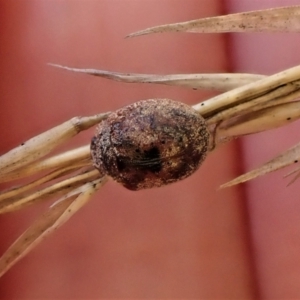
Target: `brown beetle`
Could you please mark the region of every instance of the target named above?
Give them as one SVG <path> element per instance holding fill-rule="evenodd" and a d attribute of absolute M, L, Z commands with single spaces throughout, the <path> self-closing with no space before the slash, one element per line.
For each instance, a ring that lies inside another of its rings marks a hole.
<path fill-rule="evenodd" d="M 110 114 L 98 127 L 96 136 L 91 141 L 91 153 L 94 166 L 103 174 L 107 174 L 130 190 L 136 190 L 162 186 L 183 179 L 195 172 L 206 157 L 210 134 L 204 119 L 198 112 L 188 105 L 168 99 L 152 99 L 137 102 L 120 109 Z"/>

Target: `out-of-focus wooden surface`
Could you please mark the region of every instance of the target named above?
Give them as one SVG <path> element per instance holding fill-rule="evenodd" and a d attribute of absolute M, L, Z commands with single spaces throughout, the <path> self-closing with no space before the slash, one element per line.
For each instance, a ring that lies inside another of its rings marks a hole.
<path fill-rule="evenodd" d="M 230 143 L 211 154 L 198 172 L 182 182 L 162 188 L 137 192 L 128 191 L 114 182 L 109 183 L 93 197 L 92 201 L 67 223 L 0 279 L 0 297 L 7 299 L 44 299 L 137 298 L 257 299 L 259 294 L 274 296 L 271 286 L 281 278 L 283 283 L 276 286 L 277 295 L 283 295 L 289 284 L 284 271 L 297 258 L 300 240 L 293 226 L 297 226 L 297 202 L 291 195 L 291 189 L 285 189 L 281 176 L 277 175 L 276 186 L 269 187 L 267 183 L 270 177 L 259 179 L 249 185 L 218 191 L 218 186 L 242 172 L 244 161 L 236 143 Z M 254 55 L 248 49 L 259 52 L 257 45 L 264 42 L 259 35 L 252 34 L 254 49 L 244 40 L 232 39 L 225 35 L 172 34 L 147 36 L 124 41 L 126 34 L 154 25 L 175 22 L 222 14 L 225 10 L 224 2 L 215 0 L 135 0 L 11 1 L 0 0 L 0 68 L 1 72 L 0 93 L 0 154 L 33 136 L 76 115 L 87 115 L 115 109 L 138 100 L 157 97 L 166 97 L 192 104 L 211 97 L 212 93 L 152 85 L 129 85 L 64 71 L 45 65 L 49 62 L 77 67 L 146 73 L 222 72 L 234 68 L 250 71 L 275 72 L 297 62 L 291 60 L 284 64 L 270 58 L 276 45 L 264 45 L 264 50 Z M 44 204 L 0 217 L 0 251 L 4 251 L 13 241 L 48 204 Z M 262 149 L 246 140 L 245 145 L 254 152 L 246 151 L 246 168 L 250 168 L 253 154 L 263 155 L 267 146 Z M 76 138 L 62 149 L 87 143 L 93 134 L 92 129 Z M 246 1 L 229 1 L 231 11 L 246 9 Z M 264 68 L 251 70 L 251 62 L 261 61 L 262 54 L 266 56 Z M 289 282 L 296 282 L 299 271 L 289 268 Z M 281 257 L 279 268 L 271 269 L 277 257 Z M 300 296 L 300 289 L 293 288 L 294 294 Z M 273 138 L 269 143 L 277 144 L 277 140 Z M 245 51 L 238 50 L 245 44 Z M 287 137 L 291 132 L 282 131 Z M 289 49 L 288 44 L 280 52 Z M 244 58 L 249 64 L 242 65 Z M 271 64 L 275 66 L 271 69 L 266 68 Z"/>

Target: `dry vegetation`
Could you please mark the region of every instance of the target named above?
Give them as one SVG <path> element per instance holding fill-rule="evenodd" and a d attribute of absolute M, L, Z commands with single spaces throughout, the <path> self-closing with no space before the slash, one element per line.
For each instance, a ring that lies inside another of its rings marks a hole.
<path fill-rule="evenodd" d="M 101 175 L 93 168 L 90 153 L 90 146 L 86 145 L 55 156 L 43 158 L 55 148 L 69 140 L 81 131 L 96 125 L 107 117 L 109 113 L 101 113 L 93 116 L 80 118 L 76 117 L 31 139 L 0 157 L 0 182 L 7 182 L 31 176 L 40 172 L 47 173 L 41 177 L 24 185 L 0 193 L 0 213 L 10 212 L 44 199 L 61 196 L 43 215 L 32 224 L 7 251 L 0 260 L 0 275 L 4 274 L 7 270 L 49 234 L 64 223 L 77 211 L 88 202 L 91 197 L 108 179 L 107 175 Z M 182 86 L 195 89 L 212 89 L 221 92 L 218 96 L 193 106 L 205 119 L 211 135 L 210 147 L 209 151 L 213 151 L 221 144 L 241 136 L 255 133 L 286 125 L 300 118 L 300 102 L 297 101 L 300 95 L 300 65 L 270 76 L 255 74 L 180 74 L 164 75 L 119 73 L 99 70 L 71 68 L 52 64 L 56 67 L 128 83 L 151 83 Z M 196 33 L 266 31 L 300 31 L 300 6 L 288 7 L 228 15 L 154 27 L 130 34 L 130 38 L 146 34 L 184 31 Z M 259 168 L 230 181 L 221 187 L 226 187 L 243 182 L 297 162 L 300 157 L 300 143 Z M 293 172 L 293 180 L 300 176 L 299 168 Z"/>

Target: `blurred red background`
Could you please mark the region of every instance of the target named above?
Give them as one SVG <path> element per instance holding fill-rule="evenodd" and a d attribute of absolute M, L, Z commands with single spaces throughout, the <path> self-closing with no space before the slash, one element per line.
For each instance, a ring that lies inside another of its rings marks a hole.
<path fill-rule="evenodd" d="M 94 196 L 93 200 L 56 233 L 46 240 L 0 279 L 0 297 L 7 299 L 37 299 L 140 298 L 251 299 L 300 298 L 300 206 L 297 183 L 286 190 L 281 171 L 238 187 L 218 191 L 218 186 L 237 175 L 258 165 L 297 142 L 297 123 L 286 128 L 260 134 L 222 147 L 211 155 L 196 174 L 179 183 L 158 189 L 135 192 L 128 191 L 114 182 L 110 182 Z M 152 85 L 129 85 L 65 71 L 48 66 L 49 62 L 75 67 L 92 68 L 124 72 L 149 73 L 197 73 L 234 71 L 271 74 L 299 63 L 299 36 L 295 34 L 174 34 L 156 35 L 125 40 L 126 34 L 151 26 L 240 11 L 294 4 L 299 1 L 193 0 L 96 0 L 10 1 L 0 0 L 0 68 L 1 72 L 0 91 L 1 140 L 0 155 L 25 140 L 74 116 L 89 115 L 115 109 L 141 99 L 165 97 L 192 104 L 209 98 L 213 93 Z M 0 249 L 2 253 L 32 221 L 47 207 L 46 203 L 22 211 L 1 216 Z M 93 129 L 81 134 L 60 150 L 87 143 L 93 134 Z"/>

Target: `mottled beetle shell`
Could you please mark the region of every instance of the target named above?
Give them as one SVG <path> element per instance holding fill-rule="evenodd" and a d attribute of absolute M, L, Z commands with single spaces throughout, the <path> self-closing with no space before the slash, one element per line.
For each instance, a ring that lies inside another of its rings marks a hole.
<path fill-rule="evenodd" d="M 120 109 L 110 114 L 107 119 L 101 122 L 97 129 L 97 133 L 91 143 L 91 153 L 94 165 L 102 174 L 107 174 L 130 190 L 136 190 L 162 186 L 183 179 L 195 172 L 206 157 L 210 135 L 203 117 L 191 107 L 185 104 L 167 99 L 153 99 L 140 101 Z"/>

